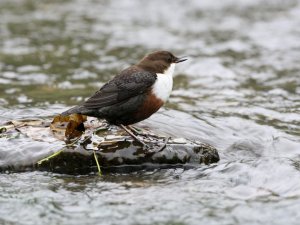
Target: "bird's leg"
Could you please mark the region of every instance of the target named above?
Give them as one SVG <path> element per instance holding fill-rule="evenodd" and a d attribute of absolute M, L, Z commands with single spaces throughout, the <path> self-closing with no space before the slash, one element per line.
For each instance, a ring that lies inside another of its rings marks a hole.
<path fill-rule="evenodd" d="M 147 148 L 148 150 L 149 148 L 149 146 L 139 139 L 134 133 L 138 133 L 137 134 L 146 136 L 148 136 L 143 133 L 139 131 L 135 128 L 131 126 L 125 126 L 121 124 L 122 125 L 118 125 L 123 129 L 132 137 L 137 141 Z M 170 138 L 171 137 L 166 137 L 163 144 L 157 149 L 156 149 L 153 151 L 148 152 L 149 154 L 153 154 L 161 151 L 167 146 L 168 141 Z"/>
<path fill-rule="evenodd" d="M 148 145 L 146 144 L 142 141 L 134 134 L 133 133 L 132 131 L 125 126 L 121 124 L 119 126 L 123 129 L 133 138 L 147 148 L 148 148 Z"/>
<path fill-rule="evenodd" d="M 156 153 L 160 152 L 166 148 L 168 141 L 170 138 L 171 137 L 166 137 L 164 141 L 163 145 L 157 148 L 147 152 L 146 154 L 149 156 L 151 156 Z"/>
<path fill-rule="evenodd" d="M 133 132 L 136 134 L 141 135 L 145 135 L 142 130 L 142 129 L 136 127 L 132 125 L 128 125 L 127 128 L 128 128 Z"/>
<path fill-rule="evenodd" d="M 149 134 L 142 133 L 144 132 L 142 130 L 138 130 L 140 129 L 135 127 L 136 126 L 129 125 L 126 127 L 136 134 L 148 137 Z M 155 152 L 159 152 L 163 150 L 167 145 L 168 142 L 170 138 L 169 136 L 165 138 L 163 145 L 158 148 Z"/>
<path fill-rule="evenodd" d="M 167 137 L 166 137 L 163 144 L 158 150 L 158 152 L 162 151 L 167 145 L 168 142 L 170 138 L 169 136 Z"/>
<path fill-rule="evenodd" d="M 145 129 L 136 127 L 137 126 L 129 125 L 126 127 L 129 128 L 133 133 L 146 137 L 152 136 L 153 137 L 157 137 L 157 135 L 153 134 Z M 146 134 L 145 132 L 146 130 Z"/>

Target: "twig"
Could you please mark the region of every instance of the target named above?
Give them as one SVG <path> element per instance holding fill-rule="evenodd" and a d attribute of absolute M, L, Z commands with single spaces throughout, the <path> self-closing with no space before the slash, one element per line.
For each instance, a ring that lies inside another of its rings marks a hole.
<path fill-rule="evenodd" d="M 97 165 L 98 171 L 99 176 L 102 176 L 102 172 L 99 164 L 97 156 L 95 151 L 93 151 L 94 153 L 94 157 Z"/>
<path fill-rule="evenodd" d="M 60 149 L 60 150 L 54 153 L 49 156 L 38 161 L 37 164 L 40 165 L 44 162 L 47 161 L 52 158 L 55 157 L 64 151 L 64 149 Z M 98 163 L 98 159 L 95 151 L 93 151 L 94 153 L 94 157 L 97 165 L 98 171 L 99 176 L 102 176 L 102 173 L 99 162 Z M 69 144 L 66 144 L 65 147 L 70 147 L 77 143 L 80 139 L 82 137 L 77 138 L 74 142 L 73 142 Z M 90 137 L 86 137 L 83 141 L 84 142 Z M 94 135 L 96 131 L 94 131 L 93 133 Z"/>
<path fill-rule="evenodd" d="M 63 152 L 63 149 L 62 149 L 58 151 L 49 156 L 38 161 L 37 164 L 40 165 L 44 162 L 47 161 L 52 158 L 58 155 L 62 152 Z"/>
<path fill-rule="evenodd" d="M 48 157 L 42 159 L 37 162 L 38 165 L 40 165 L 44 162 L 47 161 L 52 158 L 58 155 L 64 151 L 64 149 L 60 149 L 60 150 L 55 152 L 49 156 L 46 156 Z M 80 137 L 78 138 L 73 142 L 69 144 L 66 144 L 65 147 L 70 147 L 77 143 L 80 139 Z"/>

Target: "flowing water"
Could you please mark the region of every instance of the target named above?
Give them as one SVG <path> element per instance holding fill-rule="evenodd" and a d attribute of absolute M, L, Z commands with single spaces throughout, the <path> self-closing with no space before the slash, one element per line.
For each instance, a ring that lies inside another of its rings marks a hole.
<path fill-rule="evenodd" d="M 0 224 L 208 224 L 300 224 L 300 18 L 300 0 L 253 0 L 233 1 L 169 0 L 165 1 L 111 0 L 92 0 L 88 1 L 74 0 L 0 0 L 0 123 L 13 119 L 36 118 L 49 118 L 73 105 L 81 102 L 120 70 L 134 63 L 147 53 L 159 49 L 169 50 L 180 56 L 187 55 L 189 60 L 177 66 L 174 79 L 174 90 L 166 107 L 141 124 L 171 135 L 200 140 L 218 147 L 221 159 L 219 163 L 188 170 L 180 169 L 167 169 L 120 174 L 74 176 L 42 172 L 0 173 Z M 45 144 L 22 136 L 9 139 L 0 138 L 0 164 L 6 164 L 38 159 L 61 144 Z"/>

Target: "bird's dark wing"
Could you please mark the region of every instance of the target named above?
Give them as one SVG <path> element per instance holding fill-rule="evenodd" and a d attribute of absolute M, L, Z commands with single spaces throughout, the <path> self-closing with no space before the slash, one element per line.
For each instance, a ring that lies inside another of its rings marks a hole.
<path fill-rule="evenodd" d="M 141 71 L 129 69 L 123 71 L 118 75 L 106 84 L 83 104 L 84 107 L 88 109 L 95 109 L 103 107 L 110 106 L 125 100 L 143 93 L 147 92 L 154 83 L 157 77 L 155 73 L 145 71 Z"/>

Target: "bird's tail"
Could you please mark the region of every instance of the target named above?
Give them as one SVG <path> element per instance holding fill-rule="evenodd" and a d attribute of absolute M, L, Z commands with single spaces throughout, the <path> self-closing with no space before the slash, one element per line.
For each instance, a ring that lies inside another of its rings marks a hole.
<path fill-rule="evenodd" d="M 81 110 L 82 112 L 81 107 L 83 106 L 76 106 L 72 108 L 67 110 L 67 111 L 62 112 L 61 115 L 63 116 L 67 116 L 73 114 L 80 114 L 82 113 Z"/>
<path fill-rule="evenodd" d="M 96 111 L 92 109 L 88 109 L 82 105 L 77 105 L 79 106 L 76 106 L 61 113 L 62 116 L 67 116 L 73 114 L 80 114 L 88 116 L 97 117 L 99 118 L 102 117 L 102 116 L 99 111 L 96 110 Z"/>

